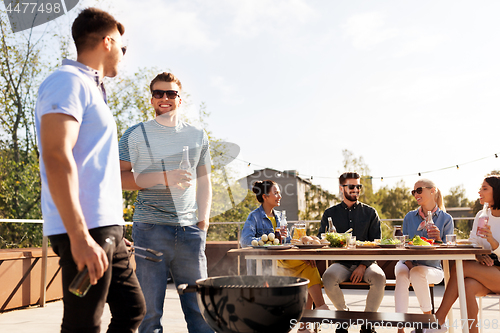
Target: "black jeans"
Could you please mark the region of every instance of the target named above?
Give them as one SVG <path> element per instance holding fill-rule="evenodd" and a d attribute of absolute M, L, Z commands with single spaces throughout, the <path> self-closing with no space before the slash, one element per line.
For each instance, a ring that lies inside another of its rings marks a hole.
<path fill-rule="evenodd" d="M 103 245 L 107 237 L 115 236 L 115 246 L 108 253 L 109 265 L 108 269 L 96 285 L 92 285 L 85 297 L 74 296 L 68 289 L 71 282 L 78 272 L 77 268 L 71 253 L 69 238 L 67 234 L 49 236 L 54 251 L 60 258 L 59 263 L 62 269 L 63 296 L 64 310 L 61 332 L 66 333 L 99 333 L 102 315 L 105 303 L 109 304 L 111 315 L 111 320 L 107 333 L 116 333 L 135 332 L 144 317 L 146 309 L 144 298 L 134 271 L 130 264 L 129 255 L 123 239 L 125 229 L 121 226 L 108 226 L 89 230 L 90 234 L 98 244 Z"/>

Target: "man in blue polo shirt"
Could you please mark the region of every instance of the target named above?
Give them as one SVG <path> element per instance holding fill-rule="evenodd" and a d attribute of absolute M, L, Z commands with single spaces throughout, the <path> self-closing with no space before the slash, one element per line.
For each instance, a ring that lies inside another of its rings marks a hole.
<path fill-rule="evenodd" d="M 124 240 L 124 227 L 116 125 L 108 105 L 102 80 L 104 76 L 113 77 L 118 73 L 117 67 L 126 50 L 122 45 L 123 25 L 115 20 L 110 14 L 95 8 L 87 8 L 80 13 L 73 23 L 72 33 L 77 49 L 77 61 L 67 60 L 40 85 L 35 112 L 35 119 L 40 152 L 40 167 L 42 186 L 42 210 L 44 221 L 44 234 L 48 236 L 55 252 L 59 255 L 62 272 L 64 312 L 61 332 L 86 332 L 99 333 L 104 303 L 108 303 L 113 316 L 107 332 L 135 332 L 145 314 L 145 302 L 137 279 L 131 266 Z M 85 297 L 75 296 L 67 289 L 74 277 L 86 267 L 92 286 Z M 105 252 L 102 246 L 109 237 L 114 244 Z"/>

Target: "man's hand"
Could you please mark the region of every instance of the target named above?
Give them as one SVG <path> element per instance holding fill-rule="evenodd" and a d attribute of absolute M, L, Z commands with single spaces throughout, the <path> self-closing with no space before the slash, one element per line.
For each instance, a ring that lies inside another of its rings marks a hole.
<path fill-rule="evenodd" d="M 362 264 L 360 264 L 352 273 L 350 277 L 351 282 L 356 283 L 358 283 L 362 281 L 366 268 L 366 266 Z"/>
<path fill-rule="evenodd" d="M 432 224 L 428 227 L 427 232 L 428 238 L 430 238 L 438 241 L 442 241 L 441 239 L 440 232 L 439 228 L 436 225 Z"/>
<path fill-rule="evenodd" d="M 81 271 L 86 267 L 87 267 L 89 274 L 91 284 L 95 285 L 99 279 L 103 276 L 109 265 L 108 259 L 106 254 L 102 247 L 94 241 L 94 239 L 89 235 L 86 237 L 80 237 L 74 240 L 70 239 L 71 249 L 72 255 L 79 271 Z"/>
<path fill-rule="evenodd" d="M 192 174 L 189 172 L 185 170 L 175 169 L 177 170 L 173 170 L 165 172 L 165 174 L 167 186 L 172 187 L 183 190 L 191 186 Z"/>
<path fill-rule="evenodd" d="M 208 231 L 209 226 L 209 222 L 204 220 L 197 223 L 198 228 L 206 232 Z"/>

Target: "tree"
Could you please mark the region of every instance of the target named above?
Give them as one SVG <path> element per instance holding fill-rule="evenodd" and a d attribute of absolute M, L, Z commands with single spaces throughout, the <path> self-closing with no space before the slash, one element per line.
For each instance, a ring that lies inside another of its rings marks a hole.
<path fill-rule="evenodd" d="M 410 211 L 417 208 L 418 205 L 411 194 L 410 189 L 406 187 L 403 181 L 400 180 L 393 189 L 386 186 L 379 189 L 375 195 L 376 202 L 380 207 L 380 214 L 386 218 L 396 219 L 399 218 L 403 218 Z"/>
<path fill-rule="evenodd" d="M 338 200 L 336 196 L 324 190 L 320 186 L 312 185 L 305 192 L 305 201 L 306 209 L 303 211 L 299 211 L 299 218 L 303 220 L 320 220 L 325 210 Z"/>
<path fill-rule="evenodd" d="M 10 32 L 6 12 L 0 11 L 0 104 L 2 108 L 0 115 L 0 188 L 0 214 L 3 218 L 26 219 L 41 219 L 40 205 L 41 193 L 38 163 L 39 157 L 35 135 L 33 110 L 36 101 L 37 89 L 43 78 L 50 69 L 51 65 L 44 51 L 44 46 L 47 39 L 51 37 L 47 31 L 43 33 L 36 39 L 33 30 L 14 34 Z M 23 247 L 41 245 L 42 225 L 30 224 L 0 223 L 0 230 L 1 238 L 0 248 L 16 246 Z"/>
<path fill-rule="evenodd" d="M 454 187 L 453 186 L 450 190 L 450 194 L 444 196 L 444 201 L 445 207 L 466 207 L 470 206 L 470 202 L 467 198 L 465 189 L 462 184 Z"/>
<path fill-rule="evenodd" d="M 373 194 L 372 177 L 370 174 L 371 172 L 368 166 L 365 162 L 362 156 L 356 158 L 352 152 L 346 149 L 342 151 L 343 158 L 343 162 L 344 172 L 356 172 L 361 176 L 360 183 L 364 186 L 360 196 L 360 201 L 366 203 L 373 202 Z"/>
<path fill-rule="evenodd" d="M 3 108 L 0 114 L 0 125 L 3 134 L 0 149 L 0 162 L 2 166 L 0 181 L 0 210 L 5 218 L 40 218 L 41 214 L 38 206 L 41 196 L 39 181 L 37 146 L 35 136 L 33 109 L 36 101 L 36 92 L 44 74 L 51 65 L 43 62 L 42 57 L 43 35 L 36 41 L 31 30 L 25 33 L 12 34 L 8 32 L 7 18 L 5 12 L 0 12 L 0 85 L 1 89 L 0 104 Z"/>
<path fill-rule="evenodd" d="M 211 218 L 209 222 L 245 222 L 250 212 L 259 207 L 260 203 L 256 199 L 255 194 L 248 189 L 244 200 L 236 205 L 232 208 L 222 213 Z M 229 224 L 225 225 L 214 225 L 210 226 L 207 236 L 207 240 L 213 241 L 228 240 L 237 240 L 239 226 L 234 224 Z"/>

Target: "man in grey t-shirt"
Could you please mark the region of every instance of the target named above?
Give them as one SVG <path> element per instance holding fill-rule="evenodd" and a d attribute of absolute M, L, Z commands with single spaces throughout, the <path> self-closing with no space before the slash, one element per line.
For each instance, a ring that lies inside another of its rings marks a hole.
<path fill-rule="evenodd" d="M 164 253 L 164 259 L 160 264 L 136 257 L 138 278 L 146 300 L 147 314 L 139 329 L 140 333 L 151 332 L 162 329 L 161 322 L 168 275 L 171 274 L 176 285 L 185 283 L 194 285 L 196 280 L 207 277 L 205 248 L 212 194 L 210 179 L 210 171 L 211 165 L 208 138 L 204 130 L 178 120 L 178 111 L 181 104 L 181 83 L 172 73 L 159 73 L 152 81 L 150 87 L 152 94 L 151 103 L 156 113 L 155 119 L 133 126 L 126 130 L 119 143 L 122 186 L 124 190 L 139 190 L 134 213 L 133 239 L 137 246 L 153 248 Z M 195 292 L 179 296 L 189 332 L 213 332 L 202 317 L 197 302 Z M 184 147 L 188 147 L 190 169 L 185 170 L 180 168 Z"/>

